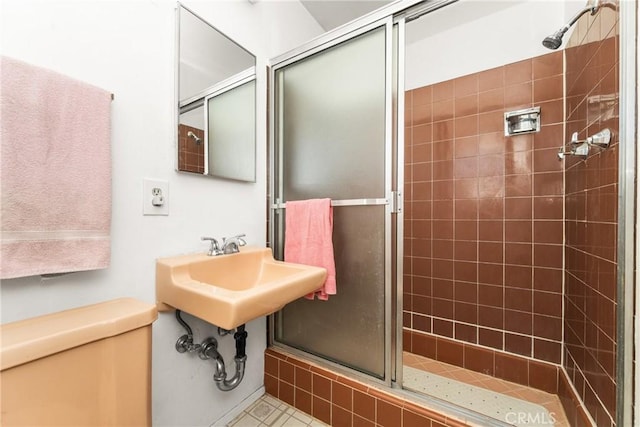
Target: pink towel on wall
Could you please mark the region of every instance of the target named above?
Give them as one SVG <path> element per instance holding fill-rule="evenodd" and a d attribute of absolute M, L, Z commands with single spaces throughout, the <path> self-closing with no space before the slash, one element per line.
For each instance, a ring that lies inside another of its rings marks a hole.
<path fill-rule="evenodd" d="M 322 287 L 314 293 L 308 295 L 304 298 L 313 299 L 316 294 L 320 300 L 327 300 L 329 295 L 336 295 L 335 265 L 332 239 L 333 223 L 333 214 L 330 199 L 311 199 L 313 200 L 286 202 L 285 261 L 321 267 L 327 270 L 326 280 Z"/>
<path fill-rule="evenodd" d="M 108 267 L 110 259 L 111 188 L 110 119 L 111 96 L 109 92 L 54 72 L 3 56 L 0 60 L 0 122 L 1 156 L 0 279 L 42 274 L 81 271 Z"/>

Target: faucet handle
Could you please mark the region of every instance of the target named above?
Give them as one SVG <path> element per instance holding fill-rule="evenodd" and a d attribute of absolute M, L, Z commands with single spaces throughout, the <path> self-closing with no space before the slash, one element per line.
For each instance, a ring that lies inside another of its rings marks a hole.
<path fill-rule="evenodd" d="M 218 240 L 212 237 L 204 237 L 204 236 L 200 238 L 203 241 L 210 241 L 210 247 L 208 252 L 208 256 L 218 255 L 222 253 L 222 252 L 219 247 Z"/>
<path fill-rule="evenodd" d="M 247 236 L 243 233 L 238 235 L 227 238 L 223 238 L 223 245 L 224 243 L 224 242 L 236 240 L 238 246 L 244 246 L 246 245 L 246 241 L 242 238 Z"/>
<path fill-rule="evenodd" d="M 243 238 L 246 234 L 242 234 L 227 238 L 223 238 L 221 252 L 225 254 L 231 254 L 239 252 L 239 247 L 245 246 L 246 242 Z"/>

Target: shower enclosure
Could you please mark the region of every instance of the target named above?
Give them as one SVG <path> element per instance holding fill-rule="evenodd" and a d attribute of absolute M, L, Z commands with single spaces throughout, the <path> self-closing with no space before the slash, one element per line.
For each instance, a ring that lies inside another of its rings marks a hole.
<path fill-rule="evenodd" d="M 535 2 L 406 1 L 386 7 L 272 61 L 271 92 L 270 242 L 277 257 L 284 256 L 286 201 L 320 198 L 332 198 L 338 294 L 325 301 L 297 300 L 270 318 L 270 343 L 379 386 L 396 389 L 429 403 L 450 400 L 461 412 L 484 423 L 513 424 L 503 416 L 488 413 L 436 392 L 434 383 L 445 389 L 461 378 L 477 378 L 470 387 L 477 396 L 493 378 L 560 396 L 570 424 L 586 419 L 599 425 L 629 425 L 631 418 L 631 339 L 633 244 L 624 231 L 633 229 L 633 137 L 635 100 L 632 95 L 634 69 L 632 37 L 635 19 L 629 5 L 606 7 L 580 18 L 564 50 L 550 52 L 542 46 L 543 37 L 564 24 L 565 7 Z M 587 159 L 570 156 L 560 163 L 557 153 L 577 131 L 581 141 L 607 127 L 616 136 L 607 150 L 592 149 Z M 505 113 L 540 106 L 540 132 L 504 136 Z M 545 413 L 553 417 L 554 406 Z"/>
<path fill-rule="evenodd" d="M 333 41 L 319 53 L 314 52 L 275 70 L 276 107 L 280 113 L 276 125 L 278 137 L 274 171 L 278 173 L 273 194 L 274 243 L 284 241 L 285 201 L 330 197 L 332 201 L 334 216 L 334 244 L 336 255 L 336 274 L 341 277 L 340 296 L 321 303 L 302 299 L 286 306 L 275 318 L 276 340 L 382 379 L 390 372 L 390 327 L 390 281 L 392 251 L 390 247 L 392 205 L 388 202 L 394 191 L 392 187 L 391 109 L 385 103 L 389 94 L 391 58 L 387 54 L 388 35 L 391 28 L 390 19 L 366 27 L 344 40 Z M 273 244 L 277 254 L 282 254 L 283 244 Z"/>

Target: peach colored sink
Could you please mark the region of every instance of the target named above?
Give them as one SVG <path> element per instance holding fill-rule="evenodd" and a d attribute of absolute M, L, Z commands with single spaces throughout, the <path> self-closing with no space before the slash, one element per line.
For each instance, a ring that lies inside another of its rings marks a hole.
<path fill-rule="evenodd" d="M 225 329 L 232 329 L 253 319 L 273 313 L 292 301 L 318 289 L 325 280 L 326 270 L 322 268 L 278 261 L 274 260 L 271 249 L 258 247 L 244 246 L 238 254 L 211 256 L 204 254 L 195 254 L 158 259 L 156 263 L 156 291 L 159 310 L 179 309 Z"/>

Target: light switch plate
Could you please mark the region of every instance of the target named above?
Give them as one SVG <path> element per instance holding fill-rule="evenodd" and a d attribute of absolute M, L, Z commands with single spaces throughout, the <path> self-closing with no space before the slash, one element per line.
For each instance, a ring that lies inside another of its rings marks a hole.
<path fill-rule="evenodd" d="M 169 198 L 168 181 L 145 178 L 143 180 L 143 215 L 169 215 Z M 162 205 L 153 205 L 157 203 Z"/>

